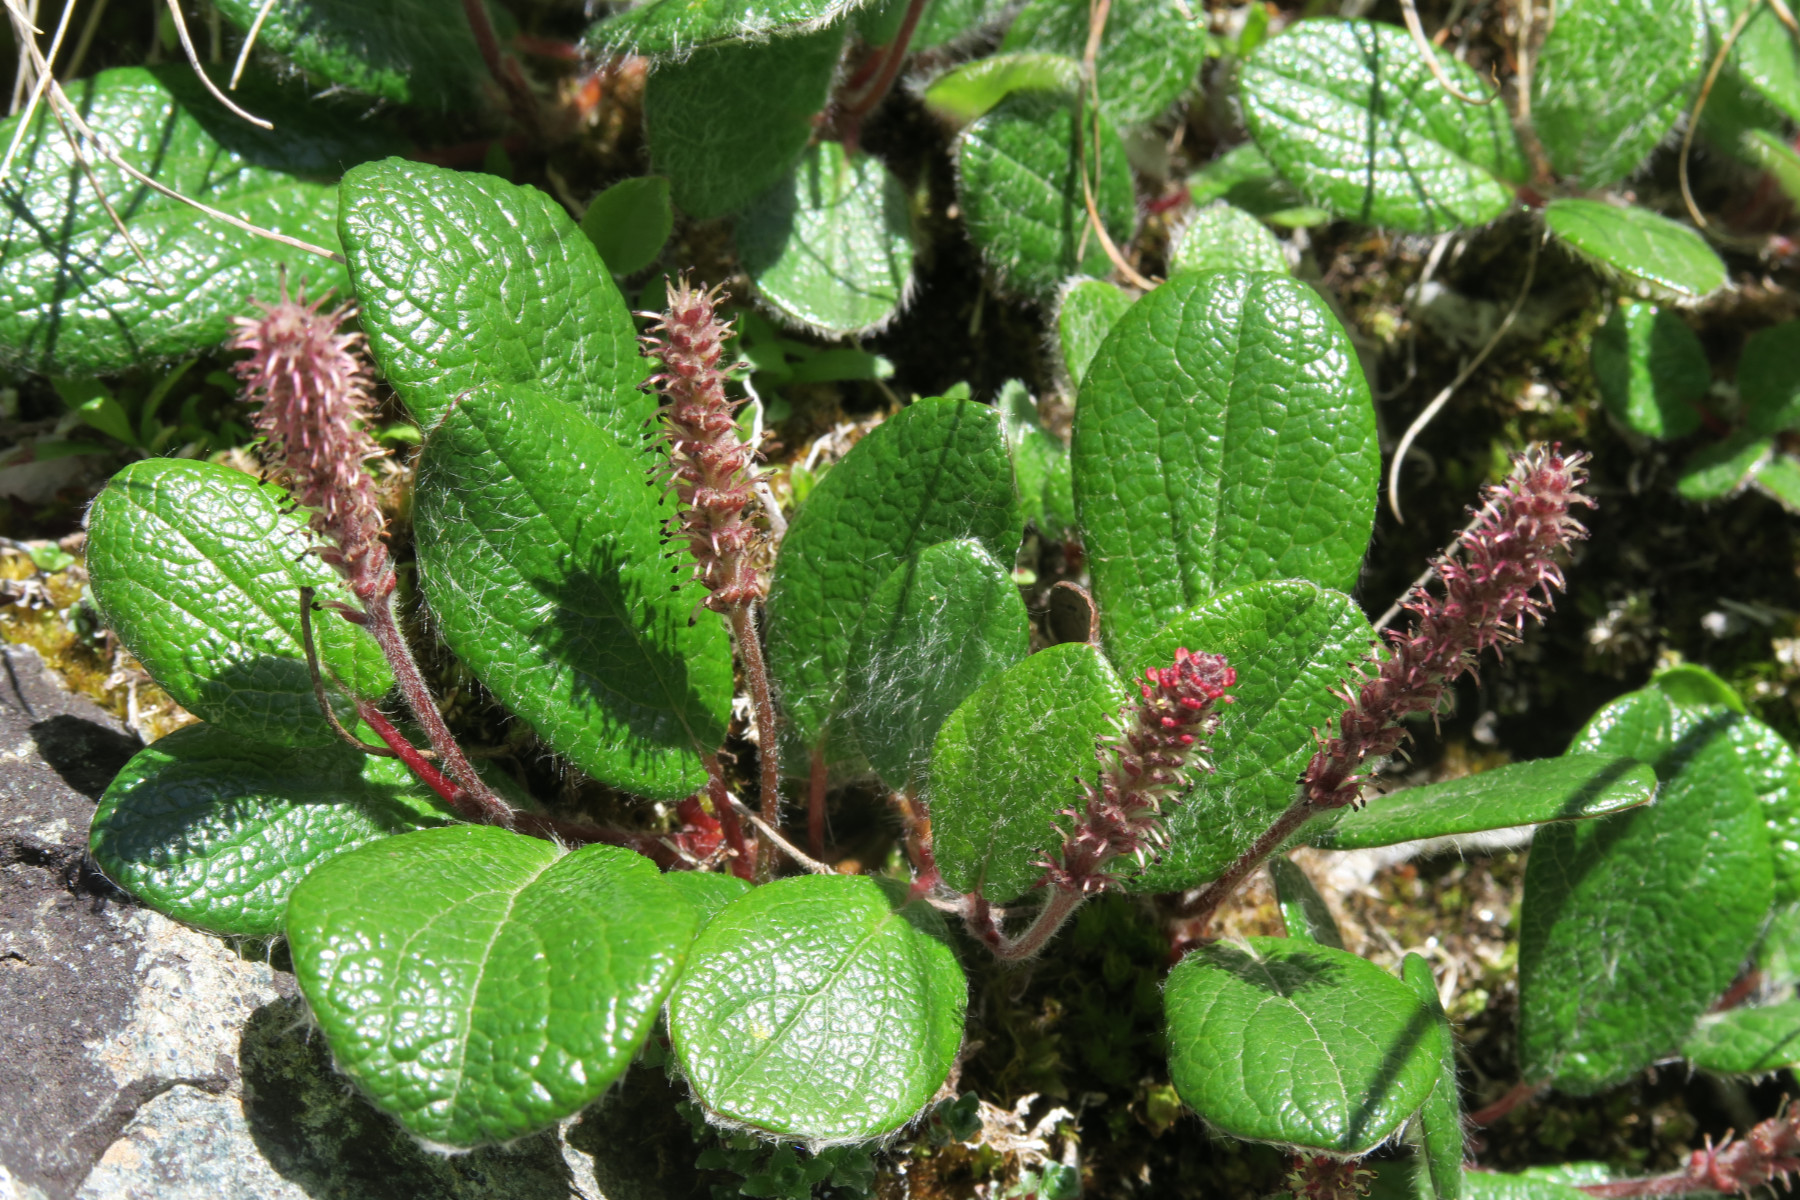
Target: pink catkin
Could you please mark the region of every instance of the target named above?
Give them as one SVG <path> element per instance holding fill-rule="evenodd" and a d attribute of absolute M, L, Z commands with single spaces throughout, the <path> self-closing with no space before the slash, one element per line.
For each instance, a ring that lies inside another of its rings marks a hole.
<path fill-rule="evenodd" d="M 1203 740 L 1220 721 L 1219 706 L 1233 701 L 1225 692 L 1236 683 L 1236 672 L 1221 655 L 1194 654 L 1178 648 L 1172 667 L 1146 669 L 1139 702 L 1121 711 L 1117 736 L 1096 748 L 1102 766 L 1097 784 L 1087 784 L 1084 809 L 1064 811 L 1077 822 L 1064 841 L 1059 861 L 1046 863 L 1048 884 L 1062 889 L 1092 894 L 1107 886 L 1106 864 L 1123 856 L 1141 860 L 1162 846 L 1164 835 L 1160 819 L 1163 805 L 1186 788 L 1188 762 L 1210 771 Z"/>
<path fill-rule="evenodd" d="M 233 368 L 244 382 L 246 398 L 261 404 L 252 421 L 266 443 L 265 458 L 289 472 L 296 501 L 311 511 L 310 526 L 330 544 L 320 554 L 346 577 L 353 591 L 364 600 L 393 589 L 393 580 L 382 535 L 385 526 L 375 484 L 364 465 L 385 455 L 364 427 L 371 411 L 369 370 L 361 354 L 362 334 L 337 332 L 354 311 L 350 304 L 322 312 L 323 299 L 307 304 L 303 294 L 290 299 L 284 279 L 278 303 L 256 305 L 264 311 L 258 318 L 240 317 L 229 347 L 250 354 Z"/>
<path fill-rule="evenodd" d="M 1539 447 L 1517 456 L 1509 479 L 1487 491 L 1478 522 L 1459 539 L 1459 557 L 1440 556 L 1433 564 L 1443 595 L 1419 587 L 1402 606 L 1417 617 L 1411 632 L 1388 630 L 1389 656 L 1383 661 L 1372 656 L 1356 691 L 1341 693 L 1348 707 L 1339 720 L 1337 737 L 1323 738 L 1301 781 L 1308 801 L 1317 810 L 1353 805 L 1360 796 L 1364 765 L 1395 752 L 1407 734 L 1397 722 L 1409 713 L 1436 712 L 1449 685 L 1476 666 L 1480 653 L 1518 642 L 1525 618 L 1540 619 L 1564 583 L 1556 557 L 1587 533 L 1570 510 L 1593 502 L 1581 494 L 1586 454 Z"/>
<path fill-rule="evenodd" d="M 668 283 L 668 309 L 642 340 L 645 354 L 658 360 L 663 368 L 650 381 L 665 399 L 661 412 L 669 452 L 670 482 L 680 505 L 677 521 L 697 566 L 696 575 L 710 591 L 707 605 L 720 613 L 754 603 L 766 593 L 766 583 L 756 563 L 763 538 L 744 514 L 755 502 L 753 488 L 755 449 L 740 438 L 736 421 L 736 404 L 727 398 L 719 362 L 732 325 L 718 316 L 720 290 L 701 291 L 685 281 Z"/>

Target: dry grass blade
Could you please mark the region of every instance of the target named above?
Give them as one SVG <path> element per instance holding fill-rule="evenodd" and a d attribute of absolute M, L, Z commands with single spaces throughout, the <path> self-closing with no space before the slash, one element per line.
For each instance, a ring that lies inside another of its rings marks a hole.
<path fill-rule="evenodd" d="M 1700 117 L 1726 60 L 1745 27 L 1758 10 L 1763 0 L 1751 0 L 1733 23 L 1714 57 L 1689 117 L 1682 141 L 1678 162 L 1678 179 L 1684 203 L 1691 217 L 1699 228 L 1707 228 L 1708 223 L 1691 193 L 1689 168 L 1692 146 Z"/>
<path fill-rule="evenodd" d="M 1090 30 L 1084 52 L 1083 72 L 1090 94 L 1089 103 L 1093 113 L 1092 137 L 1079 140 L 1092 145 L 1093 172 L 1091 178 L 1087 168 L 1085 144 L 1080 169 L 1085 203 L 1091 231 L 1097 236 L 1106 255 L 1121 275 L 1134 286 L 1148 291 L 1156 284 L 1137 272 L 1125 258 L 1105 227 L 1098 210 L 1095 191 L 1101 168 L 1101 120 L 1096 62 L 1098 50 L 1110 11 L 1111 0 L 1090 0 Z"/>
<path fill-rule="evenodd" d="M 230 89 L 235 90 L 265 21 L 275 4 L 275 0 L 263 0 L 263 1 L 239 51 L 228 85 Z"/>
<path fill-rule="evenodd" d="M 1399 482 L 1406 456 L 1415 440 L 1446 405 L 1452 396 L 1473 374 L 1492 352 L 1514 323 L 1534 282 L 1541 241 L 1541 237 L 1533 236 L 1530 242 L 1530 250 L 1524 282 L 1507 313 L 1496 330 L 1473 359 L 1460 370 L 1450 383 L 1443 388 L 1409 426 L 1398 443 L 1389 469 L 1388 484 L 1390 509 L 1399 523 L 1404 524 L 1399 497 Z"/>
<path fill-rule="evenodd" d="M 1461 102 L 1477 106 L 1491 105 L 1498 97 L 1497 93 L 1482 99 L 1465 94 L 1452 83 L 1437 56 L 1435 49 L 1425 34 L 1416 6 L 1416 0 L 1400 0 L 1406 27 L 1436 80 L 1445 91 Z"/>
<path fill-rule="evenodd" d="M 248 112 L 228 97 L 212 80 L 202 66 L 191 38 L 179 0 L 167 0 L 167 6 L 173 18 L 180 41 L 195 74 L 211 94 L 231 112 L 250 123 L 266 130 L 273 130 L 273 124 Z"/>
<path fill-rule="evenodd" d="M 24 68 L 30 66 L 35 77 L 29 99 L 4 158 L 0 163 L 0 182 L 7 177 L 27 129 L 51 77 L 50 73 L 57 58 L 75 6 L 72 0 L 65 6 L 44 65 L 40 70 L 30 57 L 21 63 L 21 81 L 26 73 Z M 33 29 L 29 35 L 21 28 L 15 16 L 15 33 L 24 48 L 26 38 L 37 32 Z"/>

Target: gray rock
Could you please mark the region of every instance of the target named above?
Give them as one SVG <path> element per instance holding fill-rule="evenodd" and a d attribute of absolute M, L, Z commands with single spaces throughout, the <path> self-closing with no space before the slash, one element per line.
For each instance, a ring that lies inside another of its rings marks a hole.
<path fill-rule="evenodd" d="M 658 1072 L 635 1071 L 625 1091 L 557 1131 L 462 1156 L 427 1152 L 357 1096 L 332 1068 L 279 952 L 235 947 L 136 905 L 98 874 L 84 848 L 96 798 L 139 745 L 111 717 L 81 697 L 65 692 L 30 649 L 0 645 L 0 1034 L 10 1051 L 0 1065 L 0 1200 L 604 1200 L 594 1163 L 616 1200 L 704 1195 L 692 1168 L 694 1150 Z"/>

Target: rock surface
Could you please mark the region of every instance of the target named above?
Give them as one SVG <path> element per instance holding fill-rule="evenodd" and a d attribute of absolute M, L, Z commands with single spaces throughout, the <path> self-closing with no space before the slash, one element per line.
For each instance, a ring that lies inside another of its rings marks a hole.
<path fill-rule="evenodd" d="M 636 1071 L 624 1094 L 569 1123 L 567 1141 L 557 1132 L 452 1158 L 426 1152 L 356 1096 L 332 1070 L 277 949 L 232 946 L 137 906 L 97 873 L 84 851 L 97 796 L 139 745 L 107 713 L 61 688 L 31 649 L 0 645 L 0 1033 L 9 1051 L 0 1063 L 0 1200 L 603 1200 L 594 1155 L 610 1200 L 651 1200 L 693 1194 L 692 1149 L 648 1130 L 632 1088 L 662 1087 L 659 1073 Z"/>

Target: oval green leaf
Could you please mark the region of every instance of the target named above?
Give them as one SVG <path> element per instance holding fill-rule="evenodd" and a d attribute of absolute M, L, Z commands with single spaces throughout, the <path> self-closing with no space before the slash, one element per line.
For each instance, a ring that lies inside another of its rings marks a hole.
<path fill-rule="evenodd" d="M 1178 648 L 1225 655 L 1239 676 L 1218 728 L 1208 739 L 1213 772 L 1189 771 L 1193 786 L 1164 818 L 1170 842 L 1162 857 L 1126 883 L 1132 891 L 1155 892 L 1183 889 L 1213 878 L 1241 854 L 1293 802 L 1300 774 L 1316 749 L 1315 729 L 1325 728 L 1343 709 L 1343 701 L 1333 694 L 1350 674 L 1350 664 L 1367 653 L 1374 639 L 1366 619 L 1349 596 L 1302 581 L 1286 580 L 1247 585 L 1220 594 L 1171 622 L 1119 662 L 1137 679 L 1146 668 L 1169 666 Z"/>
<path fill-rule="evenodd" d="M 976 688 L 1025 658 L 1030 646 L 1029 615 L 1009 572 L 974 539 L 965 539 L 929 547 L 898 567 L 870 598 L 855 638 L 847 680 L 848 712 L 858 744 L 883 781 L 895 792 L 915 788 L 924 781 L 934 741 L 943 722 Z"/>
<path fill-rule="evenodd" d="M 741 261 L 764 303 L 789 322 L 830 337 L 866 332 L 887 322 L 900 309 L 912 284 L 913 250 L 910 215 L 904 190 L 881 161 L 865 154 L 850 160 L 840 142 L 819 142 L 809 148 L 790 174 L 743 212 L 735 227 Z"/>
<path fill-rule="evenodd" d="M 1711 385 L 1711 371 L 1697 335 L 1675 312 L 1644 303 L 1625 303 L 1612 308 L 1593 341 L 1592 364 L 1603 402 L 1612 415 L 1635 432 L 1654 438 L 1675 439 L 1697 430 L 1701 419 L 1696 405 Z"/>
<path fill-rule="evenodd" d="M 472 672 L 550 745 L 601 782 L 649 797 L 675 799 L 689 794 L 706 782 L 701 758 L 723 742 L 733 687 L 731 651 L 724 623 L 701 605 L 705 592 L 694 582 L 674 584 L 662 543 L 661 520 L 669 513 L 648 483 L 650 462 L 571 406 L 520 387 L 503 393 L 490 385 L 465 398 L 426 438 L 419 465 L 414 515 L 421 581 L 439 633 Z"/>
<path fill-rule="evenodd" d="M 596 196 L 582 215 L 580 227 L 595 247 L 607 267 L 617 276 L 631 275 L 654 263 L 672 232 L 673 220 L 669 182 L 659 176 L 643 176 L 620 180 Z"/>
<path fill-rule="evenodd" d="M 1288 274 L 1289 264 L 1281 244 L 1263 224 L 1250 214 L 1228 204 L 1216 204 L 1197 211 L 1180 231 L 1171 254 L 1170 271 L 1267 271 Z"/>
<path fill-rule="evenodd" d="M 1188 8 L 1161 0 L 1114 0 L 1095 57 L 1100 112 L 1118 127 L 1143 125 L 1156 119 L 1195 84 L 1207 47 L 1206 21 Z M 1091 21 L 1090 12 L 1082 5 L 1060 0 L 1030 0 L 1015 18 L 1000 48 L 1003 53 L 1035 52 L 1059 55 L 1072 63 L 1085 58 Z"/>
<path fill-rule="evenodd" d="M 1800 999 L 1761 1007 L 1737 1008 L 1703 1016 L 1683 1043 L 1682 1054 L 1701 1070 L 1730 1075 L 1764 1075 L 1800 1063 Z"/>
<path fill-rule="evenodd" d="M 921 903 L 895 907 L 904 886 L 853 876 L 805 876 L 782 879 L 755 889 L 716 914 L 695 942 L 687 969 L 669 1001 L 669 1029 L 675 1052 L 697 1097 L 716 1117 L 778 1137 L 802 1140 L 817 1146 L 865 1141 L 899 1129 L 930 1101 L 947 1076 L 962 1038 L 967 985 L 936 912 Z"/>
<path fill-rule="evenodd" d="M 1435 1015 L 1443 1030 L 1443 1051 L 1436 1083 L 1416 1116 L 1417 1129 L 1408 1135 L 1418 1148 L 1423 1170 L 1422 1182 L 1430 1183 L 1429 1200 L 1459 1200 L 1463 1192 L 1465 1143 L 1454 1041 L 1429 963 L 1417 953 L 1408 953 L 1402 961 L 1402 979 Z"/>
<path fill-rule="evenodd" d="M 649 371 L 638 353 L 635 325 L 605 263 L 562 206 L 540 191 L 484 176 L 389 158 L 348 172 L 340 187 L 343 238 L 364 332 L 382 372 L 423 426 L 430 428 L 462 393 L 485 382 L 532 384 L 578 408 L 635 447 L 657 401 L 636 391 Z"/>
<path fill-rule="evenodd" d="M 1058 307 L 1057 332 L 1063 367 L 1071 384 L 1079 386 L 1087 369 L 1112 326 L 1133 303 L 1134 297 L 1104 280 L 1077 280 L 1063 291 Z"/>
<path fill-rule="evenodd" d="M 697 48 L 725 43 L 794 40 L 795 35 L 821 30 L 869 7 L 869 0 L 649 0 L 590 27 L 585 38 L 588 49 L 599 59 L 626 53 L 651 57 L 681 59 Z"/>
<path fill-rule="evenodd" d="M 1078 274 L 1105 276 L 1113 266 L 1089 224 L 1082 185 L 1082 162 L 1092 171 L 1092 119 L 1077 116 L 1084 110 L 1077 98 L 1062 93 L 1037 91 L 1010 94 L 963 133 L 958 143 L 958 197 L 969 235 L 998 279 L 1012 290 L 1043 299 L 1051 297 L 1068 276 Z M 1095 206 L 1115 243 L 1127 243 L 1135 226 L 1135 206 L 1131 175 L 1122 142 L 1102 118 L 1099 145 L 1100 169 Z"/>
<path fill-rule="evenodd" d="M 1602 754 L 1571 753 L 1560 757 L 1511 764 L 1441 783 L 1404 789 L 1376 798 L 1361 810 L 1345 812 L 1335 824 L 1312 837 L 1315 846 L 1337 850 L 1363 849 L 1428 838 L 1451 837 L 1545 822 L 1594 819 L 1648 803 L 1656 794 L 1657 780 L 1652 768 L 1633 759 Z"/>
<path fill-rule="evenodd" d="M 1746 340 L 1737 371 L 1738 387 L 1749 427 L 1759 433 L 1772 434 L 1800 427 L 1800 320 L 1791 320 L 1756 332 Z"/>
<path fill-rule="evenodd" d="M 1565 0 L 1557 6 L 1555 21 L 1540 50 L 1533 81 L 1532 123 L 1555 170 L 1579 188 L 1596 189 L 1615 183 L 1634 171 L 1674 124 L 1698 86 L 1709 52 L 1705 17 L 1697 0 Z"/>
<path fill-rule="evenodd" d="M 452 17 L 434 0 L 219 0 L 219 12 L 243 32 L 255 26 L 257 48 L 289 57 L 297 67 L 330 83 L 395 103 L 444 110 L 460 110 L 480 105 L 490 78 L 467 20 Z"/>
<path fill-rule="evenodd" d="M 1097 740 L 1115 733 L 1118 713 L 1132 698 L 1129 690 L 1092 644 L 1066 643 L 1038 652 L 977 690 L 944 722 L 932 751 L 930 797 L 935 858 L 944 880 L 961 893 L 979 892 L 992 904 L 1006 904 L 1025 894 L 1042 878 L 1044 860 L 1061 845 L 1058 814 L 1080 804 L 1084 785 L 1098 780 Z"/>
<path fill-rule="evenodd" d="M 90 152 L 91 177 L 78 163 L 47 102 L 38 105 L 7 180 L 0 184 L 0 366 L 79 377 L 108 373 L 210 347 L 230 334 L 232 315 L 252 312 L 246 297 L 272 299 L 282 270 L 316 296 L 343 283 L 342 268 L 306 252 L 246 234 L 149 189 Z M 234 217 L 336 251 L 334 189 L 298 176 L 332 174 L 356 148 L 318 136 L 318 121 L 286 108 L 280 137 L 246 125 L 205 94 L 185 64 L 154 69 L 118 68 L 66 85 L 71 103 L 132 165 L 161 184 Z M 0 122 L 0 146 L 11 145 L 22 116 Z M 120 236 L 105 202 L 125 220 L 132 242 Z"/>
<path fill-rule="evenodd" d="M 1260 46 L 1244 64 L 1241 84 L 1245 123 L 1273 167 L 1308 197 L 1338 216 L 1416 233 L 1432 233 L 1492 221 L 1514 204 L 1512 189 L 1505 181 L 1525 179 L 1528 173 L 1503 103 L 1472 106 L 1450 95 L 1437 83 L 1419 49 L 1403 29 L 1371 21 L 1306 20 Z M 1440 55 L 1441 67 L 1465 95 L 1491 94 L 1472 68 Z"/>
<path fill-rule="evenodd" d="M 449 823 L 451 816 L 396 759 L 371 757 L 342 744 L 301 750 L 250 741 L 205 723 L 177 730 L 136 754 L 104 792 L 94 818 L 89 846 L 108 878 L 161 913 L 225 936 L 268 938 L 283 933 L 289 894 L 309 870 L 337 855 L 396 834 Z"/>
<path fill-rule="evenodd" d="M 1171 972 L 1165 991 L 1171 1078 L 1181 1098 L 1215 1129 L 1235 1137 L 1344 1154 L 1364 1154 L 1393 1133 L 1424 1102 L 1438 1081 L 1446 1051 L 1444 1023 L 1434 1008 L 1406 984 L 1353 954 L 1295 939 L 1254 937 L 1243 946 L 1217 942 L 1191 953 Z"/>
<path fill-rule="evenodd" d="M 1120 316 L 1081 383 L 1071 446 L 1076 502 L 1109 652 L 1122 662 L 1135 658 L 1130 649 L 1187 607 L 1225 588 L 1267 579 L 1297 578 L 1344 590 L 1355 584 L 1372 522 L 1380 460 L 1370 393 L 1350 341 L 1324 301 L 1304 282 L 1268 274 L 1177 274 Z"/>
<path fill-rule="evenodd" d="M 1015 91 L 1044 91 L 1073 94 L 1080 83 L 1080 63 L 1073 58 L 1057 53 L 1018 52 L 997 54 L 958 65 L 935 79 L 922 95 L 927 106 L 948 119 L 961 123 L 975 120 Z"/>
<path fill-rule="evenodd" d="M 1652 293 L 1685 296 L 1704 296 L 1726 283 L 1725 264 L 1696 231 L 1644 209 L 1591 200 L 1565 199 L 1553 201 L 1543 212 L 1549 229 L 1586 259 L 1619 274 Z"/>
<path fill-rule="evenodd" d="M 1675 490 L 1684 498 L 1698 501 L 1718 499 L 1730 495 L 1746 484 L 1768 459 L 1774 448 L 1773 439 L 1746 427 L 1722 440 L 1702 447 L 1689 456 L 1682 466 Z"/>
<path fill-rule="evenodd" d="M 1278 854 L 1267 860 L 1276 895 L 1277 902 L 1288 936 L 1337 949 L 1344 949 L 1342 937 L 1328 906 L 1302 868 L 1287 857 Z"/>
<path fill-rule="evenodd" d="M 596 845 L 570 852 L 548 842 L 485 826 L 457 826 L 386 839 L 329 860 L 294 888 L 287 914 L 295 976 L 338 1066 L 373 1103 L 427 1143 L 459 1148 L 507 1141 L 547 1127 L 593 1102 L 631 1064 L 683 965 L 698 922 L 695 911 L 646 858 L 616 847 Z"/>
<path fill-rule="evenodd" d="M 289 746 L 330 746 L 338 742 L 318 707 L 301 641 L 299 588 L 316 588 L 319 601 L 355 604 L 334 571 L 308 550 L 315 541 L 285 492 L 229 467 L 183 459 L 146 459 L 116 474 L 90 508 L 87 562 L 95 605 L 124 645 L 177 703 L 221 728 L 254 740 Z M 354 705 L 338 688 L 365 699 L 380 698 L 394 683 L 379 647 L 360 629 L 327 610 L 312 622 L 323 673 L 338 686 L 330 691 L 334 710 L 342 722 L 355 721 Z"/>
<path fill-rule="evenodd" d="M 1053 492 L 1070 481 L 1067 466 L 1068 450 L 1064 443 L 1043 427 L 1033 397 L 1020 381 L 1008 380 L 994 404 L 1000 410 L 1008 448 L 1011 453 L 1018 493 L 1025 518 L 1045 537 L 1062 537 L 1067 533 L 1066 520 L 1069 504 Z"/>
<path fill-rule="evenodd" d="M 917 551 L 938 542 L 976 538 L 997 563 L 1012 563 L 1022 535 L 1022 519 L 997 411 L 974 401 L 933 398 L 916 402 L 869 432 L 818 484 L 795 515 L 779 550 L 767 607 L 768 660 L 785 710 L 802 743 L 818 746 L 842 703 L 852 638 L 871 596 L 896 568 Z"/>

